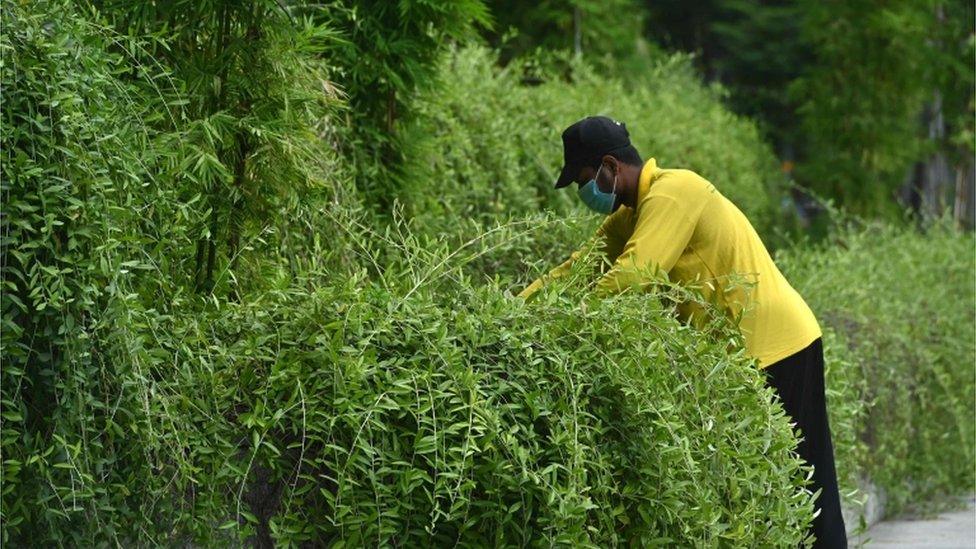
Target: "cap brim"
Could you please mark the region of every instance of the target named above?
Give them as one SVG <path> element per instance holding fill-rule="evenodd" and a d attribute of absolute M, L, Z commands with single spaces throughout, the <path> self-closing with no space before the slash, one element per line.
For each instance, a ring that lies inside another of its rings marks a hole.
<path fill-rule="evenodd" d="M 572 183 L 579 173 L 580 168 L 579 167 L 567 164 L 563 166 L 560 174 L 555 184 L 555 188 L 562 188 Z"/>

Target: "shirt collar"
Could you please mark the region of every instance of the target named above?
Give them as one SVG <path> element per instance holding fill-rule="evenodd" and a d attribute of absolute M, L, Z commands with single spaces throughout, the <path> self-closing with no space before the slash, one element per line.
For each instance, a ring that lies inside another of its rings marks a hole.
<path fill-rule="evenodd" d="M 643 199 L 646 195 L 658 171 L 656 160 L 655 158 L 649 158 L 644 164 L 640 172 L 637 199 L 637 204 L 640 204 Z"/>

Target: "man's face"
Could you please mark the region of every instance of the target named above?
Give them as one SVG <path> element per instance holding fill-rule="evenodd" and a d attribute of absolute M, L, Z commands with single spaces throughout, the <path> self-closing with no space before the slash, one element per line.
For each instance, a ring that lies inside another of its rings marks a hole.
<path fill-rule="evenodd" d="M 614 177 L 613 176 L 616 166 L 612 166 L 610 161 L 602 160 L 602 170 L 599 166 L 595 169 L 587 166 L 582 168 L 575 180 L 578 186 L 581 187 L 587 183 L 590 179 L 597 178 L 596 183 L 598 188 L 602 191 L 608 193 L 613 192 Z"/>

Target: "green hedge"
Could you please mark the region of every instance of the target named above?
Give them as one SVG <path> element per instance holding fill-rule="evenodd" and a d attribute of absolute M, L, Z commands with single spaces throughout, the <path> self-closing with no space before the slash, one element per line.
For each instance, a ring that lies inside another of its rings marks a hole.
<path fill-rule="evenodd" d="M 402 250 L 412 272 L 393 266 L 385 279 L 371 283 L 361 273 L 336 286 L 332 272 L 310 273 L 305 284 L 216 306 L 180 298 L 161 311 L 125 304 L 105 312 L 105 331 L 88 333 L 114 352 L 111 362 L 98 362 L 91 375 L 113 381 L 109 394 L 76 385 L 62 387 L 55 398 L 90 404 L 68 407 L 56 418 L 50 452 L 36 457 L 14 441 L 5 449 L 22 463 L 15 479 L 43 478 L 32 494 L 15 480 L 5 496 L 13 501 L 70 501 L 72 505 L 31 525 L 6 523 L 7 539 L 88 545 L 107 542 L 228 544 L 239 537 L 281 543 L 523 545 L 566 543 L 596 547 L 624 543 L 729 546 L 799 543 L 812 512 L 786 417 L 772 403 L 759 373 L 739 350 L 729 355 L 725 342 L 738 336 L 718 322 L 712 340 L 677 323 L 667 310 L 636 297 L 598 303 L 553 293 L 531 308 L 490 286 L 478 288 L 464 282 L 447 246 L 430 246 L 416 258 L 409 242 Z M 99 426 L 75 433 L 65 427 L 88 422 Z"/>
<path fill-rule="evenodd" d="M 976 457 L 976 382 L 972 371 L 976 358 L 976 295 L 976 250 L 971 233 L 959 234 L 944 220 L 923 233 L 879 224 L 842 231 L 829 243 L 814 250 L 804 247 L 781 251 L 776 258 L 777 264 L 808 302 L 827 332 L 828 401 L 843 493 L 856 489 L 859 478 L 869 478 L 887 493 L 886 513 L 894 515 L 907 506 L 973 488 Z M 859 494 L 846 502 L 855 509 L 861 498 Z"/>
<path fill-rule="evenodd" d="M 126 57 L 107 48 L 114 38 L 96 23 L 77 16 L 72 9 L 53 9 L 47 2 L 21 6 L 6 2 L 2 11 L 4 84 L 2 154 L 3 215 L 0 224 L 3 275 L 0 380 L 3 543 L 44 545 L 61 541 L 76 546 L 94 528 L 103 529 L 99 539 L 112 540 L 117 529 L 153 520 L 138 507 L 148 494 L 138 489 L 153 472 L 126 427 L 138 410 L 119 404 L 133 378 L 147 375 L 128 354 L 124 342 L 146 336 L 128 325 L 124 312 L 138 300 L 137 285 L 172 298 L 182 247 L 190 242 L 188 231 L 195 218 L 193 209 L 179 204 L 176 188 L 161 182 L 161 166 L 170 161 L 166 149 L 159 149 L 149 125 L 170 113 L 154 104 L 156 91 L 119 78 L 129 70 Z M 156 81 L 159 67 L 143 67 L 139 84 Z M 153 268 L 150 276 L 136 276 L 145 267 Z M 111 517 L 101 520 L 103 509 L 111 509 Z"/>

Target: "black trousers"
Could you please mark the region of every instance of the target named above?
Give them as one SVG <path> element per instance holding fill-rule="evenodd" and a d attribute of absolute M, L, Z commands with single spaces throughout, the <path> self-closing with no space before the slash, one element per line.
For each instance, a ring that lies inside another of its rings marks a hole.
<path fill-rule="evenodd" d="M 776 390 L 786 412 L 795 424 L 794 429 L 800 439 L 797 449 L 799 456 L 814 467 L 813 484 L 807 488 L 813 492 L 823 489 L 816 502 L 816 507 L 821 513 L 814 519 L 811 530 L 816 538 L 814 548 L 847 548 L 847 542 L 844 520 L 842 514 L 826 405 L 822 340 L 818 338 L 804 349 L 765 368 L 766 382 Z"/>

